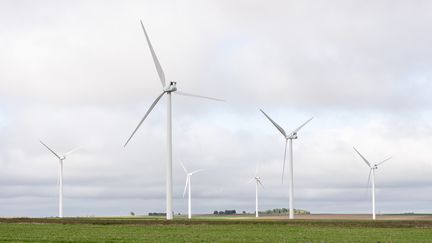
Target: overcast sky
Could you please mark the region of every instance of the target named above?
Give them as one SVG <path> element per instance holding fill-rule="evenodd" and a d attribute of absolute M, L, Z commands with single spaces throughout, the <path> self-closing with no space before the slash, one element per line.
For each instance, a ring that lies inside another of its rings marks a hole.
<path fill-rule="evenodd" d="M 165 211 L 166 121 L 166 99 L 162 99 L 126 149 L 122 146 L 152 102 L 161 93 L 161 86 L 139 22 L 143 20 L 168 80 L 176 81 L 182 91 L 221 98 L 228 102 L 217 102 L 173 95 L 174 191 L 174 212 L 186 213 L 188 200 L 182 197 L 185 176 L 178 161 L 182 160 L 188 169 L 209 169 L 192 177 L 193 213 L 204 213 L 227 209 L 254 212 L 254 185 L 246 182 L 253 176 L 258 162 L 264 187 L 260 192 L 261 210 L 288 207 L 288 184 L 281 184 L 284 138 L 258 110 L 263 109 L 287 131 L 293 130 L 308 118 L 315 117 L 299 134 L 299 139 L 294 141 L 295 207 L 318 213 L 369 213 L 371 208 L 371 191 L 367 189 L 368 168 L 354 152 L 351 146 L 355 146 L 370 160 L 375 162 L 394 156 L 376 172 L 377 211 L 384 213 L 415 212 L 432 213 L 432 154 L 431 97 L 432 33 L 432 1 L 252 1 L 248 0 L 230 1 L 30 1 L 2 0 L 0 4 L 0 216 L 56 216 L 58 211 L 57 159 L 39 144 L 41 139 L 61 154 L 81 145 L 81 150 L 69 156 L 64 165 L 64 216 L 144 214 Z"/>

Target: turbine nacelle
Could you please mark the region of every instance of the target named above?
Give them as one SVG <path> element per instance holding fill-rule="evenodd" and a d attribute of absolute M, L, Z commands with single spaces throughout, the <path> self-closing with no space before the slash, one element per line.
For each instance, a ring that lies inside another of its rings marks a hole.
<path fill-rule="evenodd" d="M 66 159 L 66 156 L 61 156 L 59 159 L 62 161 Z"/>
<path fill-rule="evenodd" d="M 168 93 L 172 92 L 177 91 L 176 82 L 170 82 L 170 84 L 165 87 L 164 90 L 164 91 Z"/>
<path fill-rule="evenodd" d="M 288 139 L 298 139 L 297 133 L 292 133 L 291 135 L 286 138 Z"/>

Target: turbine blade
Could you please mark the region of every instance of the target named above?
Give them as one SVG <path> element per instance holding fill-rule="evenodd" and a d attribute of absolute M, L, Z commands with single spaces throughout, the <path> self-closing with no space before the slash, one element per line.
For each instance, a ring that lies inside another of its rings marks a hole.
<path fill-rule="evenodd" d="M 154 50 L 151 43 L 147 33 L 143 24 L 142 20 L 140 20 L 141 25 L 145 35 L 149 48 L 151 52 L 154 63 L 158 73 L 158 75 L 162 84 L 163 88 L 165 88 L 166 84 L 165 77 L 163 70 L 161 66 Z"/>
<path fill-rule="evenodd" d="M 65 154 L 65 156 L 73 153 L 76 152 L 76 151 L 81 149 L 83 147 L 80 146 L 78 147 L 77 147 L 71 150 Z"/>
<path fill-rule="evenodd" d="M 192 175 L 202 171 L 205 171 L 207 169 L 200 169 L 196 170 L 190 173 L 190 175 Z"/>
<path fill-rule="evenodd" d="M 370 181 L 372 170 L 371 168 L 368 176 L 367 188 L 369 188 Z"/>
<path fill-rule="evenodd" d="M 182 167 L 186 174 L 188 174 L 188 172 L 184 165 L 181 161 L 179 161 L 181 166 L 182 166 Z"/>
<path fill-rule="evenodd" d="M 285 147 L 284 155 L 283 164 L 282 179 L 282 183 L 283 185 L 284 176 L 284 172 L 286 157 L 287 148 L 287 144 L 288 140 L 286 138 Z"/>
<path fill-rule="evenodd" d="M 183 198 L 184 197 L 188 186 L 189 179 L 189 175 L 187 175 L 185 186 L 183 194 Z"/>
<path fill-rule="evenodd" d="M 287 137 L 285 130 L 274 121 L 261 109 L 260 110 L 270 121 L 282 134 L 283 135 L 286 137 Z"/>
<path fill-rule="evenodd" d="M 255 176 L 258 176 L 258 163 L 256 166 Z"/>
<path fill-rule="evenodd" d="M 57 188 L 60 186 L 60 170 L 58 170 L 57 175 L 57 181 L 56 182 L 58 183 L 56 184 Z"/>
<path fill-rule="evenodd" d="M 152 104 L 146 113 L 137 126 L 131 135 L 128 139 L 126 143 L 124 145 L 125 148 L 134 135 L 144 121 L 155 106 L 157 103 L 165 93 L 165 91 L 161 93 Z"/>
<path fill-rule="evenodd" d="M 250 184 L 254 179 L 255 181 L 255 177 L 251 178 L 246 184 Z"/>
<path fill-rule="evenodd" d="M 60 156 L 56 153 L 44 143 L 41 141 L 39 142 L 44 146 L 53 154 L 59 159 L 60 159 Z"/>
<path fill-rule="evenodd" d="M 294 134 L 296 133 L 308 123 L 314 118 L 312 117 L 309 119 L 296 129 L 291 133 Z"/>
<path fill-rule="evenodd" d="M 354 147 L 353 148 L 357 153 L 370 168 L 371 166 L 368 160 Z"/>
<path fill-rule="evenodd" d="M 369 171 L 368 179 L 365 189 L 364 194 L 365 192 L 365 196 L 369 193 L 369 189 L 371 188 L 369 188 L 371 176 L 372 171 L 372 167 Z"/>
<path fill-rule="evenodd" d="M 380 165 L 387 161 L 391 159 L 393 157 L 390 157 L 377 164 L 378 165 Z"/>
<path fill-rule="evenodd" d="M 192 94 L 180 91 L 176 91 L 175 93 L 179 95 L 186 96 L 188 96 L 193 97 L 206 99 L 218 101 L 225 102 L 225 100 L 216 98 L 209 97 L 200 95 Z"/>

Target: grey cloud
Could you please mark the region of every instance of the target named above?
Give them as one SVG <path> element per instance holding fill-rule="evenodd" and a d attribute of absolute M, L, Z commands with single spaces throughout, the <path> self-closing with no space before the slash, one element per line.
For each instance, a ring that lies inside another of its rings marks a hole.
<path fill-rule="evenodd" d="M 65 215 L 115 215 L 164 210 L 165 166 L 165 100 L 160 102 L 126 150 L 121 147 L 161 88 L 138 21 L 143 18 L 168 79 L 176 81 L 183 91 L 227 99 L 226 103 L 211 102 L 187 97 L 174 96 L 174 181 L 175 211 L 186 212 L 186 201 L 181 197 L 185 177 L 177 161 L 181 159 L 191 168 L 209 168 L 194 180 L 194 212 L 211 212 L 216 209 L 254 210 L 252 186 L 245 183 L 253 174 L 257 163 L 261 163 L 261 173 L 265 187 L 262 191 L 262 208 L 287 207 L 287 186 L 280 183 L 284 139 L 257 110 L 263 108 L 288 131 L 312 115 L 316 117 L 302 132 L 295 144 L 295 184 L 296 206 L 318 212 L 368 212 L 370 207 L 366 189 L 367 169 L 352 151 L 353 144 L 374 161 L 389 156 L 395 157 L 378 171 L 378 209 L 383 212 L 428 211 L 431 163 L 428 146 L 431 142 L 429 82 L 430 46 L 431 4 L 425 1 L 336 1 L 321 3 L 314 1 L 235 1 L 128 1 L 124 2 L 108 1 L 2 1 L 0 10 L 0 149 L 0 215 L 47 216 L 56 214 L 57 192 L 56 186 L 57 162 L 39 143 L 40 138 L 61 152 L 81 144 L 85 148 L 67 159 L 65 167 Z"/>

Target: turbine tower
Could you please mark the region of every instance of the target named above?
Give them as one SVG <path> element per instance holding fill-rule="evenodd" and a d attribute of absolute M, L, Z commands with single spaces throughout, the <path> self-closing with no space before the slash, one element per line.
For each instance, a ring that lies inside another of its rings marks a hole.
<path fill-rule="evenodd" d="M 142 21 L 140 21 L 144 33 L 156 68 L 157 72 L 163 88 L 162 92 L 151 105 L 133 132 L 124 145 L 125 148 L 131 139 L 152 110 L 162 97 L 165 93 L 167 97 L 167 150 L 168 156 L 166 168 L 166 220 L 173 220 L 172 195 L 172 116 L 172 109 L 171 94 L 174 93 L 181 95 L 220 101 L 224 100 L 204 96 L 187 93 L 178 91 L 176 86 L 176 82 L 171 81 L 166 84 L 165 75 L 153 48 Z"/>
<path fill-rule="evenodd" d="M 187 188 L 188 190 L 188 219 L 191 219 L 192 216 L 191 211 L 191 177 L 192 175 L 202 171 L 205 169 L 201 169 L 193 171 L 189 173 L 186 168 L 182 162 L 180 162 L 180 163 L 182 167 L 185 172 L 186 176 L 186 182 L 183 194 L 183 198 L 185 196 Z"/>
<path fill-rule="evenodd" d="M 259 206 L 258 193 L 258 189 L 259 185 L 263 187 L 263 185 L 261 181 L 261 179 L 258 174 L 258 168 L 257 166 L 255 176 L 249 180 L 248 184 L 255 180 L 255 217 L 258 218 L 259 216 Z"/>
<path fill-rule="evenodd" d="M 282 183 L 283 183 L 286 154 L 288 142 L 289 141 L 290 156 L 289 165 L 289 176 L 290 174 L 289 183 L 289 219 L 293 219 L 294 217 L 293 196 L 293 155 L 292 140 L 298 138 L 297 134 L 301 128 L 302 128 L 309 122 L 313 119 L 313 117 L 309 119 L 296 129 L 294 130 L 289 134 L 286 133 L 284 129 L 273 120 L 261 109 L 260 110 L 270 121 L 279 131 L 284 137 L 285 139 L 285 147 L 283 163 L 282 179 Z"/>
<path fill-rule="evenodd" d="M 61 156 L 60 156 L 56 153 L 49 147 L 44 143 L 41 141 L 39 142 L 45 147 L 55 156 L 59 159 L 59 173 L 58 177 L 59 195 L 59 217 L 62 218 L 63 216 L 63 162 L 66 158 L 69 155 L 79 149 L 80 148 L 76 148 L 68 152 Z"/>
<path fill-rule="evenodd" d="M 372 165 L 354 146 L 353 148 L 356 152 L 366 164 L 370 169 L 368 179 L 368 184 L 367 182 L 368 186 L 372 175 L 372 219 L 374 220 L 376 219 L 375 206 L 375 170 L 377 170 L 379 165 L 383 164 L 383 163 L 392 158 L 393 157 L 390 157 L 378 163 Z"/>

